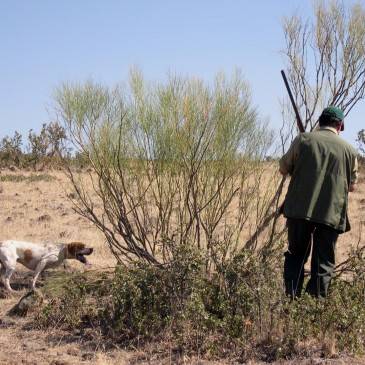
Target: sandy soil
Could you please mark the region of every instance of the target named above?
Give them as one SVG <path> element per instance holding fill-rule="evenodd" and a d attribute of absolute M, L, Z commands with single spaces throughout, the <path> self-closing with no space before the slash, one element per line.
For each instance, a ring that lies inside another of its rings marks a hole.
<path fill-rule="evenodd" d="M 100 269 L 113 267 L 116 262 L 106 246 L 102 236 L 90 222 L 73 212 L 71 202 L 66 198 L 69 192 L 66 178 L 61 172 L 52 172 L 53 180 L 32 182 L 25 181 L 17 182 L 0 181 L 0 240 L 10 239 L 25 240 L 39 242 L 66 241 L 83 241 L 95 248 L 95 254 L 89 258 L 94 268 Z M 218 364 L 195 359 L 166 357 L 162 359 L 152 353 L 142 353 L 115 348 L 106 352 L 95 342 L 87 342 L 83 338 L 56 331 L 38 331 L 27 329 L 27 319 L 12 318 L 7 315 L 8 311 L 26 291 L 26 286 L 29 282 L 29 275 L 21 268 L 17 278 L 24 281 L 22 286 L 18 287 L 18 292 L 13 298 L 0 298 L 0 364 L 35 364 L 39 365 L 46 364 L 62 365 L 73 364 L 171 364 L 175 363 L 186 364 Z M 360 233 L 365 226 L 365 179 L 361 178 L 357 189 L 350 197 L 350 217 L 353 228 L 351 232 L 341 236 L 338 243 L 338 260 L 343 259 L 351 245 L 365 242 Z M 330 364 L 334 365 L 347 364 L 365 364 L 365 360 L 358 360 L 346 358 L 327 360 L 313 358 L 300 361 L 279 362 L 276 364 Z M 26 172 L 14 172 L 2 171 L 1 176 L 10 174 L 19 175 L 30 175 Z M 71 262 L 71 268 L 78 270 L 84 270 L 83 266 L 77 262 Z M 280 217 L 280 224 L 284 224 L 284 220 Z"/>

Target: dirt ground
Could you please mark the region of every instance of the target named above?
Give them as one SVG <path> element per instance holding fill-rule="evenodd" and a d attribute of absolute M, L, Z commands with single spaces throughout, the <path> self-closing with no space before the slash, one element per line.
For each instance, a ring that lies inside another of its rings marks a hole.
<path fill-rule="evenodd" d="M 111 268 L 116 264 L 104 241 L 102 236 L 90 222 L 73 212 L 71 203 L 66 196 L 70 193 L 65 175 L 59 172 L 52 172 L 53 179 L 49 181 L 0 181 L 0 240 L 13 239 L 37 242 L 65 242 L 80 241 L 88 243 L 96 250 L 90 259 L 93 269 Z M 27 328 L 27 318 L 8 317 L 7 312 L 27 290 L 26 286 L 29 282 L 29 275 L 19 267 L 18 279 L 26 281 L 17 288 L 19 292 L 12 298 L 0 298 L 0 364 L 14 365 L 19 364 L 35 365 L 52 364 L 57 365 L 80 364 L 196 364 L 225 364 L 225 362 L 209 362 L 196 359 L 167 357 L 161 358 L 152 352 L 125 351 L 119 348 L 103 351 L 95 341 L 91 344 L 83 338 L 58 331 L 37 331 Z M 361 177 L 357 190 L 350 195 L 350 216 L 352 231 L 341 236 L 338 242 L 337 260 L 341 262 L 352 244 L 365 242 L 360 233 L 365 226 L 365 179 Z M 333 365 L 352 364 L 365 364 L 365 360 L 361 359 L 340 358 L 328 360 L 314 358 L 286 362 L 282 361 L 276 364 L 329 364 Z M 29 176 L 29 172 L 16 172 L 2 171 L 0 175 L 14 175 Z M 85 267 L 77 262 L 69 263 L 73 269 L 82 271 Z M 250 362 L 252 365 L 261 363 Z M 282 225 L 284 220 L 280 218 Z"/>

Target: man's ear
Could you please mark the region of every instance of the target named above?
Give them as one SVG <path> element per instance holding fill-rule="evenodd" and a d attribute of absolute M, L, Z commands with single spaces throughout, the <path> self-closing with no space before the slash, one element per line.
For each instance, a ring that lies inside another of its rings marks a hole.
<path fill-rule="evenodd" d="M 340 131 L 343 131 L 344 130 L 344 126 L 343 121 L 339 122 L 338 120 L 333 126 L 336 130 L 339 135 Z"/>

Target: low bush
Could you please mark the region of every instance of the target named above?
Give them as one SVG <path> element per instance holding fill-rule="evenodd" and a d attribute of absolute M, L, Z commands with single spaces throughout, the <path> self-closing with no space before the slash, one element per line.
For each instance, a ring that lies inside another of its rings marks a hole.
<path fill-rule="evenodd" d="M 306 295 L 292 302 L 283 295 L 280 263 L 268 260 L 265 264 L 242 254 L 212 275 L 206 274 L 201 255 L 188 247 L 176 252 L 174 263 L 165 268 L 139 263 L 128 268 L 119 266 L 111 275 L 92 273 L 72 276 L 57 286 L 57 290 L 45 288 L 48 303 L 41 308 L 34 323 L 39 327 L 60 327 L 70 330 L 93 329 L 103 334 L 105 341 L 134 347 L 153 342 L 159 351 L 176 351 L 190 355 L 195 354 L 209 358 L 234 358 L 239 361 L 247 361 L 250 357 L 267 361 L 315 354 L 319 356 L 332 356 L 340 352 L 361 353 L 364 349 L 365 310 L 364 299 L 365 280 L 359 270 L 348 282 L 338 278 L 334 280 L 329 297 L 325 300 L 318 300 Z"/>
<path fill-rule="evenodd" d="M 44 304 L 35 315 L 34 327 L 47 328 L 54 328 L 61 327 L 70 330 L 83 326 L 90 326 L 95 321 L 101 318 L 101 311 L 106 305 L 105 300 L 108 301 L 110 290 L 111 281 L 108 276 L 108 273 L 88 273 L 82 274 L 58 273 L 47 280 L 42 290 L 47 298 Z"/>

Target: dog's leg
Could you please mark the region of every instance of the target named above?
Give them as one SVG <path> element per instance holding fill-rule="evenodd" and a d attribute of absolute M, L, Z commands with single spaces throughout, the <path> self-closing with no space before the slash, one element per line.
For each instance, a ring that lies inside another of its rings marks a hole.
<path fill-rule="evenodd" d="M 4 265 L 2 265 L 1 261 L 0 264 L 0 274 L 1 282 L 5 285 L 4 283 L 6 270 Z"/>
<path fill-rule="evenodd" d="M 42 260 L 44 261 L 40 261 L 36 267 L 35 272 L 32 283 L 31 288 L 32 290 L 36 290 L 35 289 L 36 282 L 41 272 L 45 269 L 46 265 L 46 261 Z"/>
<path fill-rule="evenodd" d="M 14 292 L 10 285 L 10 279 L 15 270 L 15 269 L 10 267 L 6 267 L 5 272 L 4 280 L 4 284 L 6 288 L 9 292 Z"/>
<path fill-rule="evenodd" d="M 10 292 L 14 292 L 10 285 L 10 279 L 13 274 L 15 270 L 16 262 L 17 261 L 13 262 L 13 260 L 5 259 L 5 261 L 3 256 L 1 262 L 1 268 L 0 272 L 2 281 L 6 289 Z"/>

